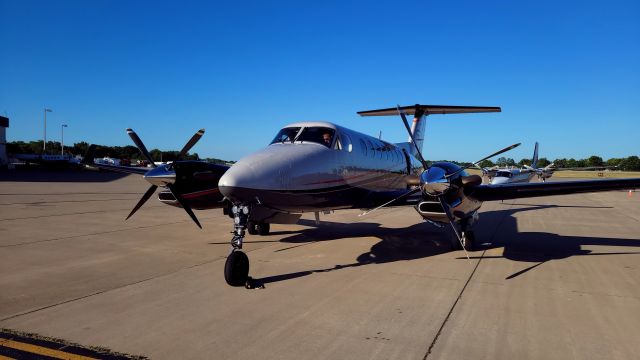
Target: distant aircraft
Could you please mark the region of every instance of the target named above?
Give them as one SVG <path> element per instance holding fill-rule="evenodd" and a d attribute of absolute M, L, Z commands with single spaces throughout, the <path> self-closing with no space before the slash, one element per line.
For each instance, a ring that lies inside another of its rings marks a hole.
<path fill-rule="evenodd" d="M 226 213 L 233 218 L 233 235 L 230 242 L 231 251 L 225 264 L 224 275 L 228 285 L 239 286 L 248 284 L 249 259 L 242 249 L 246 233 L 268 235 L 271 223 L 296 223 L 303 212 L 314 212 L 317 220 L 321 211 L 345 209 L 369 209 L 365 214 L 385 206 L 412 206 L 426 220 L 441 227 L 450 224 L 462 249 L 473 250 L 475 239 L 472 227 L 478 218 L 478 211 L 484 201 L 636 188 L 640 186 L 640 178 L 541 183 L 482 184 L 481 176 L 467 174 L 464 168 L 452 163 L 438 162 L 428 166 L 421 153 L 427 116 L 434 114 L 450 114 L 492 112 L 501 112 L 500 107 L 418 105 L 359 112 L 360 116 L 386 116 L 399 114 L 409 134 L 409 142 L 393 144 L 329 122 L 298 122 L 284 126 L 266 148 L 245 157 L 230 167 L 209 168 L 207 164 L 178 161 L 152 169 L 143 176 L 152 185 L 128 216 L 131 216 L 161 185 L 168 190 L 199 227 L 199 222 L 191 209 L 193 205 L 188 195 L 198 186 L 212 192 L 220 190 L 221 196 L 212 201 L 212 205 L 222 206 Z M 134 132 L 129 128 L 128 132 L 142 154 L 151 161 L 148 151 Z M 180 159 L 201 136 L 202 130 L 181 150 Z M 479 160 L 475 164 L 520 145 L 515 144 Z M 405 114 L 414 114 L 413 124 L 410 128 Z"/>
<path fill-rule="evenodd" d="M 538 142 L 536 142 L 532 159 L 531 166 L 524 164 L 523 168 L 509 167 L 501 168 L 497 166 L 481 169 L 483 176 L 487 176 L 491 184 L 501 184 L 523 182 L 529 182 L 536 174 L 539 181 L 545 182 L 548 178 L 552 177 L 555 171 L 566 171 L 568 170 L 581 171 L 600 170 L 613 169 L 617 166 L 599 166 L 585 167 L 563 168 L 557 168 L 553 162 L 543 168 L 537 168 L 538 156 Z"/>
<path fill-rule="evenodd" d="M 505 167 L 501 168 L 497 166 L 489 168 L 482 168 L 482 174 L 488 177 L 490 183 L 495 185 L 500 184 L 514 183 L 529 182 L 536 175 L 544 181 L 553 174 L 552 169 L 553 164 L 541 169 L 537 168 L 538 156 L 538 142 L 536 142 L 532 159 L 531 166 L 526 165 L 522 168 L 510 167 Z"/>
<path fill-rule="evenodd" d="M 51 168 L 64 168 L 78 166 L 80 165 L 80 159 L 77 158 L 71 155 L 60 155 L 38 154 L 14 154 L 12 157 L 17 160 L 22 161 L 28 164 L 32 163 L 37 164 Z"/>

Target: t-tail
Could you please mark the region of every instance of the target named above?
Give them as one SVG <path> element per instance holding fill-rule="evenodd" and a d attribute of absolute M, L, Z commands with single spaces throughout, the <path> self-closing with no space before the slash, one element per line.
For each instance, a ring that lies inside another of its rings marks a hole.
<path fill-rule="evenodd" d="M 364 111 L 357 112 L 362 116 L 397 116 L 399 111 L 409 115 L 415 115 L 411 129 L 412 136 L 415 142 L 409 139 L 410 151 L 413 156 L 417 156 L 418 151 L 422 148 L 425 136 L 426 122 L 426 116 L 436 114 L 452 114 L 473 113 L 496 112 L 501 112 L 501 107 L 458 106 L 427 105 L 416 104 L 416 105 Z"/>

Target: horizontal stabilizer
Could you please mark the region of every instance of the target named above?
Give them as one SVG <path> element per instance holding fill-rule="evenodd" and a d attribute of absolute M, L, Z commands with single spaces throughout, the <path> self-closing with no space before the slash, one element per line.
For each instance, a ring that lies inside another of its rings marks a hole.
<path fill-rule="evenodd" d="M 454 114 L 475 113 L 498 112 L 502 112 L 500 107 L 465 106 L 430 105 L 425 105 L 415 104 L 417 105 L 405 106 L 399 108 L 406 114 L 412 115 L 416 113 L 417 109 L 421 109 L 425 115 L 436 114 Z M 398 108 L 396 107 L 383 109 L 362 111 L 356 113 L 362 116 L 398 116 Z"/>

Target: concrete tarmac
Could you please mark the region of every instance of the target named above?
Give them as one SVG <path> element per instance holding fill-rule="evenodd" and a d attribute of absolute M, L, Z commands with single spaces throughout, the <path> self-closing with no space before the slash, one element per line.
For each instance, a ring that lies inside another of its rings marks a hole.
<path fill-rule="evenodd" d="M 198 229 L 182 209 L 169 207 L 151 199 L 127 223 L 124 219 L 149 185 L 139 177 L 98 173 L 30 174 L 24 176 L 0 172 L 0 327 L 64 339 L 88 346 L 103 346 L 115 351 L 159 359 L 463 359 L 638 359 L 640 344 L 640 193 L 612 192 L 484 203 L 475 235 L 483 247 L 466 258 L 463 251 L 450 251 L 451 232 L 426 224 L 412 208 L 388 208 L 360 218 L 356 209 L 322 216 L 322 224 L 317 228 L 310 214 L 297 225 L 273 225 L 269 236 L 248 236 L 244 247 L 251 261 L 250 275 L 265 287 L 251 290 L 227 286 L 222 275 L 233 222 L 219 210 L 195 211 L 205 229 Z"/>

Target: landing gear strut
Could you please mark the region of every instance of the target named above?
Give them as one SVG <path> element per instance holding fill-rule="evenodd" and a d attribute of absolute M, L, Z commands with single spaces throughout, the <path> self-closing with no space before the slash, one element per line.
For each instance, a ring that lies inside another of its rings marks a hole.
<path fill-rule="evenodd" d="M 234 226 L 233 237 L 231 241 L 232 249 L 226 260 L 224 274 L 226 282 L 231 286 L 241 286 L 246 285 L 248 279 L 249 265 L 249 260 L 246 254 L 241 251 L 245 233 L 249 224 L 248 220 L 249 216 L 250 208 L 249 206 L 233 206 L 231 210 L 234 218 Z"/>
<path fill-rule="evenodd" d="M 454 223 L 452 226 L 454 226 L 454 233 L 455 239 L 452 239 L 452 243 L 454 250 L 459 250 L 463 249 L 467 251 L 473 251 L 475 247 L 475 236 L 474 232 L 470 228 L 468 220 L 462 220 L 460 223 L 460 229 L 459 234 L 455 227 Z"/>
<path fill-rule="evenodd" d="M 475 236 L 473 231 L 470 228 L 469 219 L 463 219 L 460 224 L 461 230 L 461 234 L 460 234 L 462 245 L 466 251 L 473 251 L 474 249 Z"/>

